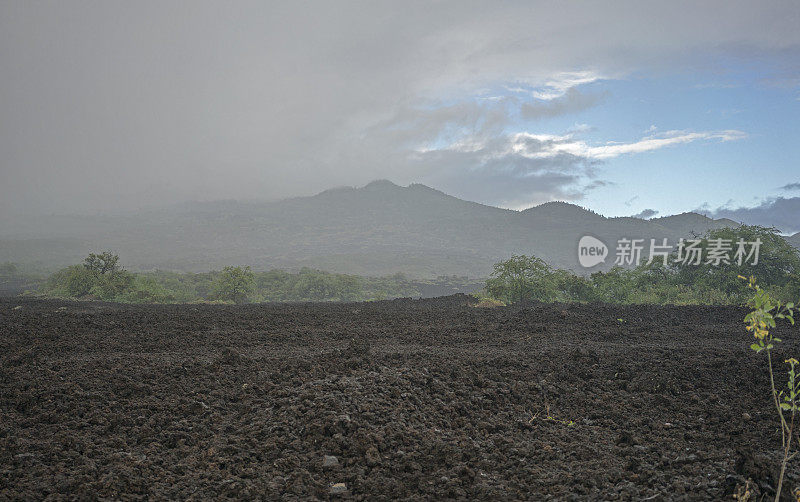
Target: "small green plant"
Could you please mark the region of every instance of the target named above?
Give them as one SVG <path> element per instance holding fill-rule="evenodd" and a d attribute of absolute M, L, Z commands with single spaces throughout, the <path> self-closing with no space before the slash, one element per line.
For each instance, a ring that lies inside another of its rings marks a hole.
<path fill-rule="evenodd" d="M 794 304 L 790 302 L 784 304 L 772 298 L 769 293 L 758 286 L 754 276 L 746 277 L 739 275 L 740 279 L 747 280 L 749 288 L 755 290 L 755 295 L 749 300 L 749 306 L 754 309 L 746 315 L 744 319 L 747 331 L 751 332 L 755 338 L 755 342 L 750 345 L 751 349 L 757 353 L 766 352 L 773 400 L 780 422 L 783 456 L 775 499 L 779 501 L 787 464 L 797 453 L 791 454 L 792 438 L 794 433 L 795 417 L 798 411 L 798 398 L 800 394 L 800 383 L 797 378 L 796 367 L 799 363 L 794 357 L 784 361 L 789 365 L 787 386 L 789 390 L 776 391 L 771 352 L 777 343 L 781 340 L 773 335 L 772 329 L 776 328 L 776 320 L 787 320 L 794 326 Z"/>
<path fill-rule="evenodd" d="M 530 416 L 528 423 L 531 424 L 538 419 L 539 420 L 547 421 L 557 423 L 571 427 L 575 425 L 574 421 L 566 419 L 559 419 L 555 417 L 551 414 L 549 404 L 545 404 L 545 411 L 542 417 L 542 412 L 536 412 L 535 414 L 529 411 L 528 413 Z"/>

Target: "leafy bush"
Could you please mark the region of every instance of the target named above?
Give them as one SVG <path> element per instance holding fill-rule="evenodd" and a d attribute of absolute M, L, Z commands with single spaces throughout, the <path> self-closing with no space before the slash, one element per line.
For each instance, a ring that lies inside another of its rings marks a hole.
<path fill-rule="evenodd" d="M 297 280 L 291 290 L 296 298 L 308 299 L 314 301 L 352 301 L 357 299 L 361 289 L 361 284 L 358 277 L 323 273 L 316 272 L 308 269 L 302 269 Z"/>
<path fill-rule="evenodd" d="M 175 295 L 164 287 L 156 278 L 152 277 L 137 275 L 128 289 L 116 297 L 117 301 L 128 303 L 171 303 L 176 301 Z"/>
<path fill-rule="evenodd" d="M 134 278 L 132 274 L 121 269 L 118 265 L 118 256 L 108 252 L 100 254 L 91 253 L 85 260 L 83 265 L 73 265 L 60 270 L 50 276 L 44 283 L 43 292 L 48 295 L 62 297 L 79 298 L 91 295 L 103 300 L 111 301 L 128 289 L 132 283 Z"/>
<path fill-rule="evenodd" d="M 672 266 L 669 270 L 672 281 L 678 284 L 688 285 L 705 290 L 713 289 L 739 297 L 742 302 L 747 300 L 746 288 L 743 288 L 738 276 L 756 276 L 764 283 L 769 284 L 771 291 L 795 298 L 800 292 L 800 252 L 779 235 L 777 229 L 743 225 L 735 228 L 725 228 L 710 230 L 703 238 L 699 246 L 705 257 L 711 241 L 722 239 L 732 242 L 732 255 L 736 250 L 738 241 L 750 242 L 761 241 L 760 251 L 757 264 L 753 264 L 753 260 L 742 260 L 741 265 L 732 259 L 729 263 L 721 263 L 717 266 L 704 262 L 698 265 L 678 263 Z"/>
<path fill-rule="evenodd" d="M 91 271 L 97 275 L 112 274 L 120 270 L 118 266 L 119 256 L 114 254 L 110 250 L 99 254 L 90 253 L 84 262 L 84 267 Z"/>
<path fill-rule="evenodd" d="M 95 279 L 95 283 L 91 291 L 92 295 L 102 300 L 109 301 L 113 301 L 120 295 L 126 292 L 130 287 L 135 277 L 130 273 L 126 271 L 117 271 L 117 272 L 99 275 Z"/>
<path fill-rule="evenodd" d="M 78 298 L 88 295 L 91 291 L 95 284 L 96 276 L 89 270 L 81 265 L 73 265 L 60 270 L 49 277 L 45 284 L 45 291 L 54 296 Z"/>
<path fill-rule="evenodd" d="M 250 267 L 240 267 L 225 267 L 217 277 L 214 283 L 214 290 L 218 299 L 240 303 L 248 301 L 248 295 L 252 292 L 254 284 L 254 277 Z"/>
<path fill-rule="evenodd" d="M 494 298 L 509 303 L 513 303 L 528 300 L 552 301 L 556 297 L 556 292 L 552 269 L 542 260 L 534 256 L 515 255 L 508 260 L 495 264 L 491 276 L 486 283 L 486 290 Z"/>

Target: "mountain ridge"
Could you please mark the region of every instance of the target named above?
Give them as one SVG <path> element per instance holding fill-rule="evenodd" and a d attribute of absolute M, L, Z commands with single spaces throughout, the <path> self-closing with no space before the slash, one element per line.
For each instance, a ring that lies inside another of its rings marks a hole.
<path fill-rule="evenodd" d="M 257 269 L 314 267 L 337 272 L 377 275 L 401 272 L 420 277 L 447 275 L 487 276 L 493 263 L 514 254 L 534 254 L 556 267 L 585 272 L 577 263 L 577 241 L 584 235 L 592 235 L 606 242 L 612 250 L 618 238 L 667 239 L 671 242 L 716 228 L 738 224 L 729 220 L 715 220 L 693 212 L 647 220 L 631 217 L 607 217 L 571 203 L 554 200 L 519 212 L 464 200 L 419 183 L 403 187 L 388 180 L 376 180 L 362 187 L 337 187 L 308 196 L 266 202 L 233 200 L 187 203 L 124 216 L 92 217 L 59 217 L 17 223 L 27 231 L 16 233 L 0 228 L 0 261 L 31 262 L 55 267 L 78 262 L 90 251 L 113 248 L 129 268 L 143 270 L 158 268 L 191 271 L 204 271 L 228 265 L 250 265 Z M 800 242 L 800 234 L 789 238 Z"/>

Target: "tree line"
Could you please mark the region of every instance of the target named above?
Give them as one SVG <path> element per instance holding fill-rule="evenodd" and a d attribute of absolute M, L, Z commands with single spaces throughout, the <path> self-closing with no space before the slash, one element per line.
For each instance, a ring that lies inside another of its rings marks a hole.
<path fill-rule="evenodd" d="M 581 276 L 565 270 L 553 269 L 542 260 L 534 256 L 519 255 L 495 264 L 494 269 L 482 293 L 485 297 L 507 303 L 516 303 L 528 301 L 559 302 L 595 302 L 641 304 L 745 304 L 751 294 L 738 276 L 756 276 L 760 283 L 767 286 L 774 297 L 792 302 L 800 297 L 800 253 L 780 236 L 775 229 L 744 225 L 739 227 L 710 230 L 700 240 L 698 245 L 704 253 L 720 239 L 736 242 L 740 239 L 749 242 L 762 241 L 758 263 L 746 262 L 715 263 L 711 262 L 690 263 L 677 259 L 675 250 L 669 260 L 657 259 L 633 268 L 614 267 L 608 271 Z"/>
<path fill-rule="evenodd" d="M 125 270 L 119 265 L 119 257 L 111 251 L 89 254 L 84 263 L 63 268 L 46 278 L 34 292 L 47 297 L 101 300 L 130 303 L 170 303 L 215 302 L 224 303 L 330 301 L 367 301 L 403 297 L 421 297 L 420 290 L 433 284 L 446 284 L 455 288 L 464 287 L 469 283 L 466 277 L 442 277 L 429 281 L 414 281 L 401 274 L 382 277 L 366 277 L 326 272 L 307 268 L 294 272 L 275 270 L 262 272 L 252 271 L 248 266 L 229 266 L 217 271 L 202 273 L 184 273 L 165 271 L 143 272 L 136 273 Z"/>

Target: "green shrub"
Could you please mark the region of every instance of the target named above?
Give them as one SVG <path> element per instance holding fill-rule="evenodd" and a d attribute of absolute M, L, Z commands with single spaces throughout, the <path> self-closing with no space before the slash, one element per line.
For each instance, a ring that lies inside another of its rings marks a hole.
<path fill-rule="evenodd" d="M 747 290 L 737 276 L 756 276 L 764 283 L 769 284 L 771 291 L 780 293 L 780 299 L 796 298 L 800 290 L 800 252 L 779 235 L 777 229 L 743 225 L 735 228 L 725 228 L 710 230 L 702 239 L 699 247 L 703 249 L 704 256 L 711 240 L 722 239 L 731 241 L 733 249 L 730 256 L 733 257 L 740 239 L 746 242 L 762 241 L 757 264 L 753 265 L 753 260 L 743 260 L 741 265 L 734 260 L 727 264 L 721 263 L 716 266 L 704 262 L 698 265 L 677 263 L 672 265 L 670 271 L 670 278 L 673 283 L 686 285 L 705 290 L 717 290 L 736 297 L 742 303 L 748 300 Z"/>
<path fill-rule="evenodd" d="M 110 273 L 101 274 L 95 276 L 93 287 L 91 289 L 91 294 L 99 299 L 107 301 L 112 301 L 127 291 L 134 282 L 134 278 L 132 274 L 124 270 L 121 270 Z"/>
<path fill-rule="evenodd" d="M 73 265 L 60 270 L 50 276 L 45 283 L 44 288 L 46 294 L 59 297 L 69 297 L 76 298 L 85 296 L 90 293 L 96 282 L 96 276 L 92 272 L 81 265 Z"/>
<path fill-rule="evenodd" d="M 507 303 L 515 303 L 528 300 L 553 301 L 556 297 L 555 281 L 552 276 L 552 269 L 542 260 L 534 256 L 516 255 L 507 260 L 494 264 L 494 269 L 486 284 L 486 291 L 494 298 Z"/>
<path fill-rule="evenodd" d="M 214 282 L 214 290 L 218 299 L 240 303 L 248 301 L 248 295 L 252 292 L 254 284 L 254 276 L 249 267 L 225 267 L 219 274 Z"/>
<path fill-rule="evenodd" d="M 117 297 L 118 301 L 129 303 L 171 303 L 176 301 L 175 295 L 165 288 L 156 278 L 152 277 L 137 275 L 128 289 Z"/>
<path fill-rule="evenodd" d="M 118 257 L 110 252 L 99 254 L 90 253 L 82 265 L 73 265 L 60 270 L 48 277 L 42 288 L 42 292 L 47 295 L 59 297 L 80 298 L 90 295 L 106 301 L 112 301 L 130 287 L 134 279 L 134 275 L 117 267 Z"/>

